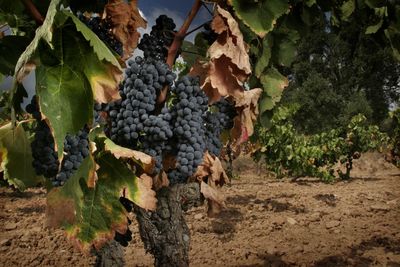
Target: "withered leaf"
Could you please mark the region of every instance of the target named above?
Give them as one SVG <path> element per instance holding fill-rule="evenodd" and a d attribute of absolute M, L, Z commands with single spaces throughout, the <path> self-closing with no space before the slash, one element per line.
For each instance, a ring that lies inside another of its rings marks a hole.
<path fill-rule="evenodd" d="M 244 142 L 248 140 L 248 137 L 252 135 L 254 131 L 254 124 L 257 119 L 259 113 L 258 106 L 258 101 L 263 90 L 259 88 L 255 88 L 248 91 L 245 91 L 241 97 L 235 98 L 236 107 L 240 114 L 234 119 L 234 127 L 231 131 L 231 135 L 236 141 L 235 147 Z"/>
<path fill-rule="evenodd" d="M 137 47 L 138 41 L 140 37 L 140 33 L 136 30 L 140 27 L 145 28 L 147 23 L 141 16 L 139 11 L 137 7 L 137 0 L 132 0 L 129 2 L 122 0 L 109 0 L 107 5 L 105 7 L 105 15 L 111 22 L 113 26 L 113 31 L 116 38 L 123 44 L 123 48 L 124 52 L 123 59 L 129 58 L 134 49 Z"/>

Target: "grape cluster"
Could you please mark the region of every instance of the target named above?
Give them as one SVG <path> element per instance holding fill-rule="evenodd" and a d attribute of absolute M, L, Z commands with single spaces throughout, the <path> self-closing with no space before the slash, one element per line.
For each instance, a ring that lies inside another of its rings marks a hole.
<path fill-rule="evenodd" d="M 120 89 L 121 100 L 108 104 L 107 111 L 111 120 L 111 124 L 110 135 L 112 140 L 118 144 L 132 148 L 138 148 L 140 136 L 144 134 L 145 126 L 147 131 L 154 131 L 154 124 L 150 124 L 153 118 L 149 119 L 149 115 L 155 110 L 156 100 L 158 92 L 166 85 L 170 85 L 175 80 L 176 75 L 170 71 L 167 65 L 161 61 L 148 60 L 144 60 L 140 57 L 136 57 L 134 61 L 128 62 L 128 67 L 125 73 L 126 76 L 123 84 Z M 164 128 L 163 124 L 158 125 Z M 158 121 L 163 118 L 160 117 Z"/>
<path fill-rule="evenodd" d="M 155 160 L 155 167 L 154 172 L 159 173 L 162 168 L 162 155 L 163 151 L 167 149 L 167 141 L 173 136 L 173 132 L 170 126 L 170 122 L 172 118 L 169 108 L 164 107 L 159 115 L 150 115 L 144 122 L 144 134 L 142 144 L 143 148 L 143 152 L 152 156 Z"/>
<path fill-rule="evenodd" d="M 108 19 L 104 20 L 103 20 L 99 17 L 93 17 L 89 18 L 85 17 L 82 13 L 78 13 L 77 15 L 80 20 L 89 28 L 108 46 L 115 51 L 118 55 L 122 56 L 123 54 L 123 46 L 121 42 L 115 38 L 114 34 L 112 32 L 112 26 Z"/>
<path fill-rule="evenodd" d="M 222 144 L 220 140 L 220 136 L 222 131 L 222 127 L 219 123 L 218 113 L 207 112 L 204 117 L 204 119 L 206 127 L 205 135 L 206 141 L 206 146 L 209 153 L 213 155 L 217 156 L 220 154 L 220 150 L 222 146 Z"/>
<path fill-rule="evenodd" d="M 221 150 L 222 144 L 220 140 L 220 137 L 223 130 L 231 129 L 233 126 L 233 120 L 236 115 L 236 111 L 233 105 L 231 105 L 226 99 L 222 99 L 212 106 L 210 111 L 206 112 L 204 116 L 205 126 L 206 130 L 205 132 L 207 149 L 212 155 L 219 156 Z"/>
<path fill-rule="evenodd" d="M 42 175 L 47 178 L 53 177 L 57 174 L 59 165 L 58 156 L 55 150 L 54 140 L 49 127 L 45 121 L 41 119 L 41 115 L 37 103 L 37 99 L 35 95 L 31 100 L 30 104 L 27 105 L 26 110 L 27 112 L 32 114 L 37 121 L 36 127 L 34 131 L 35 132 L 34 139 L 31 145 L 33 160 L 32 164 L 34 168 L 37 175 Z"/>
<path fill-rule="evenodd" d="M 102 115 L 102 111 L 103 113 L 107 105 L 108 104 L 105 104 L 95 103 L 94 106 L 93 113 L 94 121 L 94 125 L 101 124 L 107 123 L 104 117 Z"/>
<path fill-rule="evenodd" d="M 174 37 L 174 30 L 176 26 L 172 19 L 164 15 L 160 15 L 156 20 L 156 24 L 152 27 L 152 31 L 148 34 L 144 34 L 138 46 L 138 48 L 142 50 L 145 58 L 150 58 L 160 60 L 164 60 L 168 53 L 168 47 L 172 44 Z"/>
<path fill-rule="evenodd" d="M 233 104 L 232 104 L 227 100 L 223 97 L 220 101 L 215 104 L 214 104 L 218 110 L 220 115 L 219 116 L 219 122 L 224 130 L 229 129 L 230 129 L 234 126 L 233 119 L 237 116 L 237 112 Z"/>
<path fill-rule="evenodd" d="M 51 179 L 54 186 L 62 186 L 74 173 L 80 166 L 85 158 L 89 155 L 88 129 L 85 127 L 75 135 L 68 134 L 64 141 L 64 156 L 59 173 Z"/>
<path fill-rule="evenodd" d="M 173 127 L 174 135 L 176 138 L 176 154 L 177 168 L 169 172 L 168 175 L 171 183 L 179 183 L 186 182 L 187 178 L 194 174 L 199 164 L 201 164 L 204 152 L 206 148 L 205 139 L 203 115 L 208 107 L 208 99 L 204 92 L 199 85 L 199 79 L 189 76 L 185 76 L 180 80 L 172 90 L 172 91 L 177 97 L 176 102 L 171 111 L 171 113 L 174 119 Z"/>
<path fill-rule="evenodd" d="M 203 29 L 204 27 L 204 31 L 200 32 L 202 33 L 202 36 L 208 43 L 210 45 L 216 40 L 218 35 L 212 30 L 211 26 L 211 22 L 204 24 Z"/>
<path fill-rule="evenodd" d="M 33 142 L 31 144 L 33 159 L 33 166 L 37 175 L 42 175 L 51 180 L 54 186 L 61 186 L 68 180 L 79 167 L 85 157 L 89 155 L 88 130 L 86 127 L 79 131 L 77 135 L 67 135 L 64 141 L 64 155 L 65 155 L 61 164 L 61 169 L 59 172 L 59 162 L 57 153 L 55 150 L 55 143 L 49 127 L 45 121 L 41 119 L 41 115 L 37 103 L 37 97 L 35 96 L 31 99 L 31 103 L 26 106 L 26 112 L 31 113 L 38 123 L 35 129 L 35 134 Z"/>

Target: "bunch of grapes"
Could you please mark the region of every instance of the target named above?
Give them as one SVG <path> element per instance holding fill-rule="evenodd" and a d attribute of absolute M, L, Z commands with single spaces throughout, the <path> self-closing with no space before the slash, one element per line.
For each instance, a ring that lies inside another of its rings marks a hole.
<path fill-rule="evenodd" d="M 152 27 L 152 31 L 148 34 L 144 34 L 138 46 L 138 48 L 142 50 L 145 58 L 150 58 L 160 60 L 164 60 L 167 56 L 168 52 L 168 48 L 172 43 L 174 38 L 175 30 L 174 32 L 176 26 L 172 19 L 164 15 L 160 15 L 156 20 L 156 24 Z"/>
<path fill-rule="evenodd" d="M 212 106 L 210 111 L 206 112 L 204 118 L 206 130 L 205 132 L 207 149 L 212 155 L 219 156 L 221 151 L 222 144 L 220 140 L 220 137 L 223 130 L 227 130 L 233 128 L 233 120 L 236 115 L 236 111 L 233 105 L 223 98 L 218 102 Z"/>
<path fill-rule="evenodd" d="M 85 126 L 83 129 L 79 131 L 77 135 L 72 135 L 68 134 L 64 141 L 64 156 L 59 173 L 54 177 L 51 178 L 53 186 L 62 186 L 74 173 L 80 166 L 85 158 L 90 154 L 89 149 L 88 130 Z"/>
<path fill-rule="evenodd" d="M 234 125 L 233 121 L 237 114 L 237 112 L 233 104 L 232 104 L 227 100 L 223 97 L 220 101 L 214 104 L 217 109 L 218 109 L 219 117 L 219 122 L 224 130 L 231 129 Z"/>
<path fill-rule="evenodd" d="M 37 121 L 36 127 L 34 131 L 35 132 L 34 139 L 31 145 L 33 160 L 32 164 L 34 168 L 37 175 L 42 175 L 47 178 L 52 178 L 57 174 L 59 165 L 58 156 L 55 150 L 54 140 L 49 127 L 45 121 L 41 119 L 41 114 L 38 107 L 36 95 L 31 100 L 30 104 L 27 105 L 26 110 L 27 112 L 32 114 Z"/>
<path fill-rule="evenodd" d="M 163 151 L 167 149 L 167 141 L 173 136 L 173 132 L 170 126 L 170 122 L 172 118 L 169 108 L 164 107 L 159 115 L 150 115 L 144 122 L 144 128 L 143 130 L 144 134 L 142 142 L 143 152 L 150 155 L 155 158 L 155 167 L 154 172 L 159 173 L 162 168 L 162 157 Z"/>
<path fill-rule="evenodd" d="M 115 38 L 115 37 L 112 31 L 112 26 L 108 19 L 103 20 L 99 17 L 92 17 L 88 18 L 81 13 L 76 14 L 80 20 L 89 28 L 108 46 L 115 51 L 118 55 L 122 56 L 123 54 L 123 46 L 121 42 Z"/>
<path fill-rule="evenodd" d="M 206 148 L 205 139 L 203 115 L 208 107 L 208 99 L 204 92 L 199 85 L 199 79 L 188 76 L 185 76 L 180 80 L 172 90 L 177 98 L 171 112 L 173 117 L 173 129 L 176 140 L 175 148 L 176 154 L 177 167 L 168 173 L 169 178 L 171 183 L 179 183 L 186 182 L 187 178 L 194 174 L 199 164 L 201 164 L 204 152 Z"/>
<path fill-rule="evenodd" d="M 32 164 L 37 175 L 42 175 L 51 180 L 54 186 L 62 186 L 73 174 L 79 167 L 85 157 L 89 156 L 88 128 L 85 128 L 79 131 L 78 135 L 67 135 L 64 141 L 64 158 L 61 164 L 61 169 L 59 172 L 59 162 L 57 153 L 55 150 L 55 143 L 49 127 L 45 121 L 41 119 L 41 115 L 37 103 L 37 97 L 35 96 L 31 99 L 31 103 L 26 106 L 26 112 L 31 113 L 38 123 L 35 129 L 35 134 L 34 139 L 31 145 L 33 160 Z"/>
<path fill-rule="evenodd" d="M 209 23 L 204 24 L 203 29 L 204 27 L 204 31 L 201 32 L 202 36 L 208 43 L 208 45 L 211 45 L 216 40 L 218 35 L 212 30 L 211 26 L 211 22 L 207 22 Z"/>
<path fill-rule="evenodd" d="M 136 57 L 134 61 L 128 62 L 128 67 L 125 73 L 125 79 L 123 84 L 120 89 L 121 100 L 109 104 L 107 109 L 111 122 L 110 135 L 112 140 L 118 144 L 132 148 L 137 148 L 140 143 L 140 136 L 145 135 L 144 130 L 154 130 L 154 125 L 149 123 L 149 116 L 154 112 L 156 103 L 157 95 L 164 86 L 171 85 L 177 75 L 173 74 L 167 65 L 161 61 L 148 60 L 144 60 L 140 57 Z M 145 126 L 145 122 L 150 126 Z M 163 127 L 164 123 L 159 125 Z"/>

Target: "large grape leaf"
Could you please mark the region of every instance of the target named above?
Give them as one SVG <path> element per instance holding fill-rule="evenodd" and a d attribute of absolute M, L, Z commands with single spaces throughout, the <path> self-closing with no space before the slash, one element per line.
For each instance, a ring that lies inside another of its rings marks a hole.
<path fill-rule="evenodd" d="M 37 93 L 39 97 L 40 108 L 42 113 L 47 118 L 52 129 L 59 157 L 62 156 L 64 138 L 67 133 L 75 133 L 87 123 L 91 122 L 93 115 L 93 97 L 100 102 L 107 102 L 111 100 L 119 98 L 118 87 L 119 78 L 121 73 L 119 69 L 105 60 L 100 60 L 98 55 L 93 49 L 88 41 L 79 33 L 77 33 L 75 24 L 70 17 L 61 11 L 57 16 L 56 21 L 58 26 L 53 33 L 52 45 L 54 46 L 54 51 L 48 47 L 40 50 L 41 58 L 41 62 L 36 71 Z M 54 60 L 43 60 L 43 54 L 48 58 L 54 58 Z"/>
<path fill-rule="evenodd" d="M 47 117 L 53 133 L 59 158 L 62 157 L 64 141 L 65 136 L 69 133 L 73 134 L 78 132 L 93 116 L 93 99 L 91 89 L 82 73 L 76 72 L 66 64 L 62 64 L 54 67 L 41 66 L 36 69 L 36 81 L 37 93 L 39 100 L 41 112 Z"/>
<path fill-rule="evenodd" d="M 287 12 L 288 12 L 289 8 L 288 2 L 284 0 L 262 0 L 258 1 L 236 0 L 229 0 L 229 2 L 233 7 L 238 17 L 258 35 L 261 37 L 263 37 L 274 28 L 274 26 L 276 23 L 277 19 Z"/>
<path fill-rule="evenodd" d="M 76 47 L 71 46 L 70 48 L 75 51 L 75 54 L 70 51 L 72 53 L 66 54 L 63 50 L 63 57 L 69 59 L 67 63 L 76 69 L 81 70 L 86 76 L 91 85 L 94 97 L 95 100 L 100 103 L 106 103 L 120 98 L 118 86 L 122 78 L 122 72 L 121 67 L 114 55 L 102 41 L 82 22 L 70 12 L 62 11 L 57 15 L 56 20 L 59 28 L 63 28 L 65 38 L 69 38 L 76 43 Z M 76 29 L 83 35 L 81 36 L 74 31 L 73 23 Z M 63 49 L 67 49 L 69 44 L 65 43 L 62 47 Z"/>
<path fill-rule="evenodd" d="M 14 128 L 11 123 L 7 123 L 0 128 L 0 149 L 2 156 L 1 166 L 4 172 L 4 177 L 8 182 L 9 184 L 14 186 L 20 190 L 24 190 L 30 187 L 35 186 L 43 182 L 43 177 L 38 177 L 35 173 L 32 163 L 33 160 L 29 138 L 28 134 L 23 127 L 23 123 L 20 123 Z"/>
<path fill-rule="evenodd" d="M 98 249 L 108 240 L 113 239 L 115 232 L 124 233 L 127 229 L 128 225 L 127 218 L 127 212 L 118 199 L 123 196 L 136 203 L 145 195 L 148 195 L 151 191 L 154 204 L 151 208 L 154 209 L 156 201 L 155 196 L 155 192 L 151 190 L 151 181 L 149 186 L 147 181 L 142 181 L 130 170 L 126 164 L 119 160 L 109 153 L 104 152 L 96 157 L 96 161 L 91 157 L 87 157 L 74 175 L 67 182 L 62 188 L 56 188 L 49 192 L 48 197 L 48 207 L 47 209 L 49 226 L 57 227 L 61 225 L 66 229 L 68 237 L 76 242 L 76 243 L 83 251 L 89 251 L 92 244 Z M 96 183 L 92 185 L 89 181 L 94 176 L 96 176 Z"/>

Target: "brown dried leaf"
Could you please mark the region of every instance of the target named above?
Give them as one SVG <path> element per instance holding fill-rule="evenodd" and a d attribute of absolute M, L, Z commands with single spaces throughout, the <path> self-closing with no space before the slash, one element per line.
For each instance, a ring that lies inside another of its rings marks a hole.
<path fill-rule="evenodd" d="M 224 170 L 222 166 L 222 164 L 218 157 L 215 157 L 209 154 L 208 150 L 205 154 L 204 152 L 203 160 L 202 164 L 198 166 L 197 170 L 194 176 L 198 181 L 202 181 L 204 178 L 208 177 L 208 183 L 216 186 L 217 185 L 221 186 L 225 183 L 229 181 L 229 179 Z"/>
<path fill-rule="evenodd" d="M 122 42 L 123 46 L 124 53 L 123 58 L 127 60 L 133 51 L 137 46 L 140 35 L 140 33 L 136 30 L 140 27 L 145 28 L 147 23 L 141 16 L 137 7 L 137 0 L 132 0 L 128 3 L 123 0 L 109 0 L 107 5 L 105 7 L 105 15 L 111 22 L 113 26 L 113 31 L 115 36 L 118 40 Z"/>
<path fill-rule="evenodd" d="M 200 190 L 204 197 L 208 199 L 216 202 L 223 206 L 225 205 L 225 197 L 219 192 L 214 188 L 204 182 L 201 182 L 201 188 Z"/>
<path fill-rule="evenodd" d="M 258 113 L 258 101 L 263 89 L 255 88 L 245 92 L 241 97 L 235 98 L 236 107 L 239 113 L 239 114 L 234 120 L 234 126 L 231 132 L 231 136 L 237 141 L 234 145 L 236 148 L 242 143 L 247 141 L 249 136 L 253 135 L 254 129 L 254 124 L 257 119 Z"/>
<path fill-rule="evenodd" d="M 211 216 L 216 215 L 225 205 L 225 199 L 221 192 L 216 189 L 221 186 L 225 183 L 229 181 L 227 176 L 218 157 L 214 157 L 207 152 L 204 155 L 202 164 L 198 166 L 197 171 L 193 177 L 201 183 L 201 193 L 203 193 L 204 197 L 208 199 L 208 215 Z M 208 178 L 208 184 L 204 183 L 204 178 Z"/>
<path fill-rule="evenodd" d="M 224 32 L 229 30 L 229 29 L 226 24 L 225 21 L 221 15 L 216 15 L 213 19 L 211 26 L 215 33 L 220 34 L 222 34 Z"/>
<path fill-rule="evenodd" d="M 249 56 L 247 52 L 248 50 L 247 44 L 243 41 L 243 36 L 240 30 L 239 25 L 229 12 L 225 10 L 219 6 L 217 6 L 217 16 L 215 16 L 212 25 L 214 31 L 219 33 L 218 40 L 211 45 L 208 51 L 211 59 L 215 59 L 220 57 L 223 55 L 229 58 L 234 65 L 239 69 L 245 72 L 245 74 L 250 75 L 251 73 L 251 68 Z M 225 23 L 223 25 L 220 20 L 223 19 Z"/>
<path fill-rule="evenodd" d="M 233 96 L 234 98 L 238 98 L 242 96 L 244 90 L 241 83 L 239 83 L 237 77 L 242 75 L 237 72 L 238 69 L 233 65 L 231 63 L 230 59 L 224 55 L 221 55 L 221 57 L 211 61 L 209 70 L 208 74 L 210 83 L 212 88 L 215 88 L 214 91 L 217 90 L 220 96 L 219 95 L 218 101 L 222 97 L 229 96 Z"/>
<path fill-rule="evenodd" d="M 134 201 L 138 206 L 144 209 L 149 210 L 155 210 L 156 208 L 157 200 L 155 191 L 152 190 L 153 180 L 154 179 L 146 174 L 142 174 L 137 180 L 137 186 L 139 194 L 136 194 Z"/>
<path fill-rule="evenodd" d="M 198 75 L 201 79 L 201 85 L 208 97 L 210 104 L 219 101 L 221 97 L 232 96 L 235 98 L 240 98 L 244 91 L 243 84 L 251 73 L 251 68 L 249 56 L 247 52 L 248 48 L 244 40 L 238 24 L 229 12 L 217 6 L 217 13 L 212 22 L 212 28 L 218 35 L 217 39 L 209 48 L 207 52 L 210 61 L 206 63 L 197 62 L 191 70 L 191 75 Z"/>

